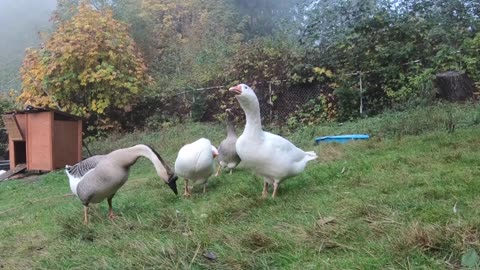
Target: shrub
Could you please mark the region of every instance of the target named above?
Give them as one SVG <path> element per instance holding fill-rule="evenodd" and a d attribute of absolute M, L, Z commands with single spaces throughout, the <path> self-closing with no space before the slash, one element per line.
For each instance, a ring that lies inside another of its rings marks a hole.
<path fill-rule="evenodd" d="M 334 94 L 321 94 L 316 99 L 312 99 L 303 105 L 302 108 L 296 111 L 291 114 L 287 121 L 287 127 L 290 129 L 295 129 L 301 126 L 308 126 L 317 125 L 324 122 L 328 122 L 334 120 L 336 116 L 335 99 Z"/>
<path fill-rule="evenodd" d="M 360 92 L 355 89 L 351 88 L 338 88 L 334 92 L 337 98 L 337 120 L 342 122 L 352 120 L 360 116 L 359 109 Z"/>

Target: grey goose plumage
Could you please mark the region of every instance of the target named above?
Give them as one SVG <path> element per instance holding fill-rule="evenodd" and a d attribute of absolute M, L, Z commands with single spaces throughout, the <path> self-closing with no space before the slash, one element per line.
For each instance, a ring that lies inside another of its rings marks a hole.
<path fill-rule="evenodd" d="M 88 224 L 88 207 L 90 203 L 98 203 L 107 198 L 109 206 L 109 217 L 113 219 L 112 199 L 120 187 L 124 185 L 128 178 L 130 168 L 141 156 L 145 157 L 151 161 L 155 168 L 158 176 L 166 182 L 175 194 L 178 193 L 176 185 L 177 177 L 154 149 L 146 145 L 139 144 L 132 147 L 120 149 L 114 151 L 106 155 L 99 155 L 91 157 L 80 162 L 73 166 L 67 166 L 65 171 L 69 179 L 71 190 L 81 201 L 84 205 L 84 222 Z"/>
<path fill-rule="evenodd" d="M 226 118 L 227 136 L 220 144 L 218 149 L 219 155 L 217 156 L 220 165 L 217 170 L 216 175 L 218 177 L 220 169 L 227 168 L 230 170 L 230 174 L 235 167 L 241 162 L 241 160 L 237 153 L 236 148 L 237 137 L 233 121 L 233 116 L 230 109 L 226 109 Z"/>

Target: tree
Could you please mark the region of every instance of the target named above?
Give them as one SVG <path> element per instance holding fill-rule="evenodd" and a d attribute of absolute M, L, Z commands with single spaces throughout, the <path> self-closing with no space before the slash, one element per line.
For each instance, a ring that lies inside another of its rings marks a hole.
<path fill-rule="evenodd" d="M 233 3 L 238 13 L 238 17 L 242 18 L 241 25 L 240 23 L 241 29 L 247 40 L 259 37 L 270 36 L 276 31 L 280 31 L 285 32 L 287 27 L 301 18 L 300 10 L 297 6 L 302 1 L 298 0 L 234 0 Z"/>
<path fill-rule="evenodd" d="M 221 0 L 191 0 L 185 1 L 161 0 L 142 0 L 142 11 L 141 16 L 149 33 L 148 38 L 143 41 L 142 48 L 148 52 L 148 60 L 153 74 L 158 84 L 162 86 L 160 90 L 164 92 L 212 84 L 226 75 L 223 71 L 228 64 L 228 57 L 231 53 L 232 49 L 240 39 L 235 30 L 236 17 L 230 2 Z"/>
<path fill-rule="evenodd" d="M 40 49 L 29 49 L 23 63 L 21 71 L 23 93 L 18 97 L 21 102 L 38 106 L 59 107 L 63 110 L 79 115 L 88 117 L 99 116 L 110 116 L 113 112 L 128 111 L 131 105 L 135 103 L 150 80 L 147 74 L 147 69 L 133 39 L 129 36 L 127 24 L 116 21 L 113 17 L 112 12 L 107 10 L 97 11 L 84 2 L 78 8 L 78 12 L 68 21 L 60 25 Z"/>
<path fill-rule="evenodd" d="M 358 71 L 365 73 L 362 75 L 365 102 L 369 113 L 377 113 L 390 106 L 403 106 L 421 95 L 429 100 L 434 91 L 431 81 L 431 75 L 454 69 L 464 69 L 467 64 L 459 53 L 462 49 L 471 51 L 473 42 L 463 45 L 465 40 L 472 39 L 479 26 L 478 7 L 477 1 L 467 0 L 408 0 L 404 1 L 382 0 L 357 1 L 353 0 L 337 1 L 326 0 L 304 5 L 307 12 L 302 41 L 307 47 L 307 53 L 316 56 L 309 59 L 313 65 L 326 66 L 336 71 L 342 88 L 358 89 L 358 76 L 350 76 Z M 472 54 L 469 68 L 473 70 L 475 58 Z"/>

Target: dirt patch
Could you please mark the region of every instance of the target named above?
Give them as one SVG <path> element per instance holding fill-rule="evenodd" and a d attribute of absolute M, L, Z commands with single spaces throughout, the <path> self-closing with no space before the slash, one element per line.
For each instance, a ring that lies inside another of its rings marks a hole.
<path fill-rule="evenodd" d="M 276 242 L 270 237 L 261 232 L 255 231 L 247 234 L 245 238 L 243 239 L 242 244 L 250 249 L 255 253 L 257 252 L 270 250 L 274 249 L 278 246 Z"/>
<path fill-rule="evenodd" d="M 318 161 L 321 162 L 331 162 L 336 161 L 342 159 L 344 155 L 343 146 L 342 146 L 338 144 L 325 144 L 320 150 Z"/>

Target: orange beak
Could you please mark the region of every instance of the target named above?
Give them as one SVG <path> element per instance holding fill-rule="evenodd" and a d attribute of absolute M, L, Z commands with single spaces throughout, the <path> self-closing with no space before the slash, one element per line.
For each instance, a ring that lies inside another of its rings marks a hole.
<path fill-rule="evenodd" d="M 242 90 L 240 85 L 239 85 L 232 87 L 228 90 L 230 91 L 236 94 L 236 95 L 240 95 L 242 94 Z"/>

